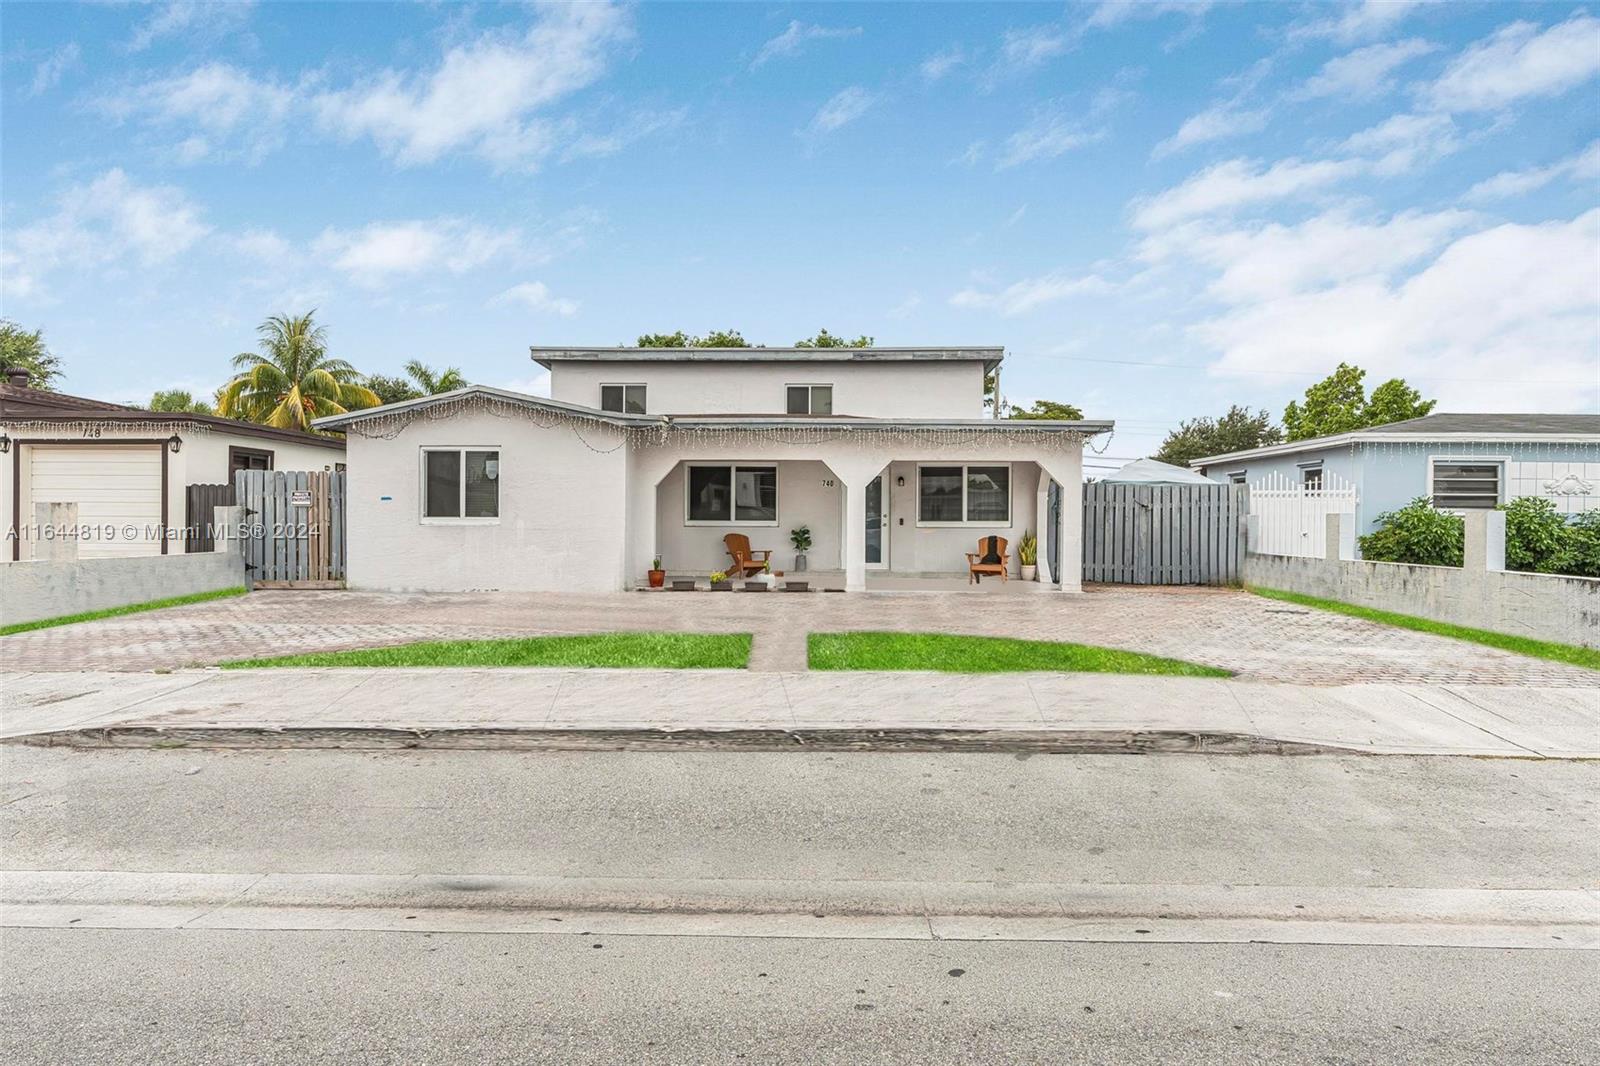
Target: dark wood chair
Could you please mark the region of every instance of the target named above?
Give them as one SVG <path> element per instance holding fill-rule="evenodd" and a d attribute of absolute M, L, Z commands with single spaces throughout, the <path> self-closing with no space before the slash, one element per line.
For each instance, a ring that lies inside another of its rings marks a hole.
<path fill-rule="evenodd" d="M 1003 581 L 1008 581 L 1009 556 L 1007 552 L 1007 538 L 995 537 L 995 546 L 1000 562 L 986 563 L 982 561 L 988 552 L 987 548 L 988 536 L 979 539 L 977 552 L 966 553 L 969 567 L 969 584 L 979 581 L 982 575 L 999 575 Z"/>
<path fill-rule="evenodd" d="M 728 553 L 734 560 L 729 572 L 730 576 L 748 577 L 762 572 L 767 569 L 772 550 L 752 550 L 749 539 L 745 534 L 729 533 L 723 538 Z"/>

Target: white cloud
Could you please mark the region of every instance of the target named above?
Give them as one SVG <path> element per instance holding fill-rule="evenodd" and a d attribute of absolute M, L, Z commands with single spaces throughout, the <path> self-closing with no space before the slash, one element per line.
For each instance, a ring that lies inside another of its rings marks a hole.
<path fill-rule="evenodd" d="M 676 128 L 682 124 L 688 110 L 682 108 L 666 112 L 640 111 L 635 113 L 606 133 L 580 133 L 562 152 L 562 161 L 570 161 L 578 158 L 603 157 L 615 155 L 631 144 L 660 132 Z"/>
<path fill-rule="evenodd" d="M 1435 108 L 1454 112 L 1497 110 L 1524 98 L 1558 96 L 1588 81 L 1600 72 L 1600 20 L 1580 12 L 1561 24 L 1542 30 L 1531 22 L 1514 22 L 1463 51 L 1423 93 L 1423 100 Z"/>
<path fill-rule="evenodd" d="M 1278 298 L 1364 278 L 1387 278 L 1435 253 L 1478 218 L 1465 211 L 1448 210 L 1432 213 L 1406 212 L 1382 221 L 1359 220 L 1340 210 L 1323 214 L 1293 225 L 1275 223 L 1229 226 L 1194 221 L 1147 237 L 1140 245 L 1138 258 L 1153 265 L 1187 261 L 1200 264 L 1216 274 L 1207 290 L 1212 297 L 1234 306 Z"/>
<path fill-rule="evenodd" d="M 500 293 L 490 301 L 490 306 L 519 305 L 540 313 L 554 314 L 563 317 L 569 317 L 577 313 L 579 305 L 576 301 L 555 296 L 543 282 L 533 281 L 516 285 Z"/>
<path fill-rule="evenodd" d="M 920 64 L 919 69 L 923 77 L 931 82 L 942 79 L 967 61 L 967 55 L 958 45 L 930 55 Z"/>
<path fill-rule="evenodd" d="M 1549 166 L 1502 172 L 1476 184 L 1465 194 L 1465 199 L 1471 202 L 1483 202 L 1513 198 L 1541 188 L 1559 179 L 1583 180 L 1592 181 L 1600 178 L 1600 141 L 1596 141 L 1582 152 Z"/>
<path fill-rule="evenodd" d="M 527 395 L 547 397 L 550 395 L 551 375 L 547 370 L 529 378 L 512 380 L 493 386 L 502 389 Z"/>
<path fill-rule="evenodd" d="M 860 86 L 852 86 L 840 91 L 823 104 L 809 123 L 806 132 L 814 135 L 832 132 L 862 117 L 876 102 L 874 95 Z"/>
<path fill-rule="evenodd" d="M 1212 6 L 1209 0 L 1102 0 L 1086 21 L 1087 26 L 1099 29 L 1107 29 L 1134 19 L 1149 19 L 1168 14 L 1183 14 L 1195 17 L 1202 15 Z"/>
<path fill-rule="evenodd" d="M 1004 35 L 1001 48 L 1002 68 L 1014 69 L 1035 67 L 1067 51 L 1070 45 L 1065 29 L 1056 24 L 1046 24 L 1021 30 L 1009 30 Z"/>
<path fill-rule="evenodd" d="M 1455 152 L 1462 146 L 1453 120 L 1447 115 L 1399 114 L 1375 126 L 1352 135 L 1339 146 L 1343 152 L 1367 158 L 1375 175 L 1386 176 L 1407 172 L 1420 164 L 1433 161 Z"/>
<path fill-rule="evenodd" d="M 1153 196 L 1136 200 L 1133 205 L 1133 223 L 1140 230 L 1154 230 L 1205 215 L 1225 214 L 1250 205 L 1288 199 L 1316 193 L 1361 171 L 1366 165 L 1358 160 L 1303 160 L 1290 157 L 1265 168 L 1257 161 L 1236 159 L 1214 165 L 1197 173 L 1179 185 Z"/>
<path fill-rule="evenodd" d="M 1359 277 L 1339 284 L 1248 303 L 1193 328 L 1194 337 L 1219 352 L 1216 373 L 1299 370 L 1320 372 L 1342 360 L 1362 365 L 1381 377 L 1396 374 L 1424 382 L 1435 375 L 1442 406 L 1455 409 L 1570 410 L 1592 401 L 1593 391 L 1573 388 L 1571 382 L 1595 381 L 1595 354 L 1600 345 L 1600 261 L 1593 253 L 1600 240 L 1600 209 L 1567 221 L 1499 225 L 1457 238 L 1421 269 L 1405 278 Z M 1517 382 L 1474 383 L 1463 378 L 1517 378 Z"/>
<path fill-rule="evenodd" d="M 1347 6 L 1336 15 L 1291 27 L 1289 34 L 1290 39 L 1323 38 L 1346 44 L 1379 37 L 1420 8 L 1426 0 L 1363 0 L 1363 2 Z"/>
<path fill-rule="evenodd" d="M 141 186 L 118 167 L 85 184 L 71 187 L 60 196 L 55 214 L 19 228 L 8 227 L 1 272 L 7 276 L 7 291 L 16 296 L 42 294 L 44 277 L 58 270 L 86 271 L 132 258 L 147 267 L 163 264 L 183 254 L 211 231 L 198 209 L 181 189 L 170 186 Z"/>
<path fill-rule="evenodd" d="M 28 92 L 29 97 L 38 97 L 57 85 L 66 73 L 81 67 L 81 50 L 77 42 L 70 42 L 53 51 L 37 65 Z"/>
<path fill-rule="evenodd" d="M 632 34 L 627 10 L 608 4 L 575 4 L 543 7 L 533 27 L 521 36 L 493 31 L 449 50 L 435 71 L 415 78 L 390 70 L 357 87 L 320 93 L 312 101 L 322 125 L 345 139 L 370 137 L 401 164 L 429 163 L 454 150 L 472 150 L 501 167 L 534 162 L 554 148 L 554 131 L 537 112 L 595 82 L 604 74 L 611 51 Z"/>
<path fill-rule="evenodd" d="M 396 276 L 413 275 L 443 269 L 459 275 L 515 250 L 522 238 L 518 230 L 496 230 L 455 219 L 438 219 L 369 224 L 358 229 L 326 228 L 313 244 L 311 250 L 364 287 L 379 287 Z"/>
<path fill-rule="evenodd" d="M 249 18 L 254 8 L 254 0 L 172 0 L 157 5 L 151 15 L 137 27 L 127 46 L 129 51 L 142 51 L 163 38 L 195 33 L 210 38 L 235 30 Z"/>
<path fill-rule="evenodd" d="M 995 169 L 1001 170 L 1044 159 L 1055 158 L 1071 150 L 1104 138 L 1104 131 L 1088 131 L 1060 106 L 1052 106 L 1043 110 L 1026 126 L 1009 136 L 1002 147 Z"/>
<path fill-rule="evenodd" d="M 236 66 L 213 61 L 182 75 L 159 80 L 98 101 L 100 109 L 120 119 L 139 114 L 160 125 L 197 129 L 203 132 L 188 135 L 177 147 L 182 162 L 195 162 L 214 155 L 242 154 L 255 161 L 282 143 L 285 122 L 295 103 L 295 91 L 287 86 L 257 78 Z M 237 149 L 229 149 L 228 142 L 237 140 Z"/>
<path fill-rule="evenodd" d="M 911 291 L 901 303 L 892 308 L 886 313 L 889 318 L 899 320 L 907 318 L 919 308 L 923 302 L 921 295 Z"/>
<path fill-rule="evenodd" d="M 291 250 L 291 245 L 285 238 L 270 230 L 252 228 L 244 231 L 233 239 L 234 246 L 242 255 L 263 265 L 276 265 L 288 260 Z"/>
<path fill-rule="evenodd" d="M 751 64 L 752 69 L 762 65 L 774 58 L 795 56 L 800 53 L 808 43 L 819 40 L 840 39 L 858 36 L 863 32 L 861 27 L 826 27 L 792 20 L 783 32 L 765 42 L 758 51 Z"/>
<path fill-rule="evenodd" d="M 950 296 L 950 306 L 967 310 L 994 310 L 1007 317 L 1019 315 L 1048 304 L 1083 295 L 1102 295 L 1114 290 L 1114 286 L 1095 274 L 1080 276 L 1057 272 L 1016 282 L 999 291 L 985 291 L 969 287 Z"/>
<path fill-rule="evenodd" d="M 1339 97 L 1343 99 L 1369 99 L 1392 90 L 1396 86 L 1392 75 L 1397 69 L 1412 60 L 1436 51 L 1438 46 L 1419 38 L 1369 45 L 1330 60 L 1293 95 L 1297 98 Z"/>
<path fill-rule="evenodd" d="M 1241 109 L 1232 103 L 1216 105 L 1192 116 L 1183 123 L 1174 135 L 1157 144 L 1152 154 L 1152 158 L 1161 158 L 1197 144 L 1207 143 L 1259 131 L 1265 127 L 1269 116 L 1265 109 Z"/>

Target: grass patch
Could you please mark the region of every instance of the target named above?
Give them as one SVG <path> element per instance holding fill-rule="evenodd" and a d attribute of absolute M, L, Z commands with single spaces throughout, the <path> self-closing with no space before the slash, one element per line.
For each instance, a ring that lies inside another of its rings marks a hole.
<path fill-rule="evenodd" d="M 0 636 L 5 636 L 40 629 L 138 613 L 232 597 L 245 594 L 248 589 L 240 586 L 230 588 L 71 615 L 13 624 L 0 627 Z"/>
<path fill-rule="evenodd" d="M 1456 625 L 1287 591 L 1256 587 L 1249 587 L 1248 591 L 1266 598 L 1327 611 L 1412 630 L 1493 647 L 1516 653 L 1600 671 L 1600 650 L 1538 640 Z"/>
<path fill-rule="evenodd" d="M 752 642 L 751 634 L 714 634 L 627 632 L 597 635 L 421 642 L 394 646 L 223 662 L 224 668 L 293 667 L 534 667 L 693 669 L 741 669 L 747 666 Z"/>
<path fill-rule="evenodd" d="M 1228 670 L 1128 651 L 1088 645 L 1003 638 L 900 632 L 811 633 L 808 638 L 808 665 L 815 670 L 928 670 L 959 673 L 1054 671 L 1218 677 L 1232 676 Z"/>

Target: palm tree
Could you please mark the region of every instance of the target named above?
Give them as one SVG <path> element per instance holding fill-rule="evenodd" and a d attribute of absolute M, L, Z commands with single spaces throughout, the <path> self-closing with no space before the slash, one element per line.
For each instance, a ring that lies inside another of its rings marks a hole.
<path fill-rule="evenodd" d="M 465 387 L 468 383 L 458 367 L 448 367 L 441 372 L 437 372 L 418 360 L 411 360 L 404 364 L 404 370 L 424 395 L 434 395 L 451 391 Z"/>
<path fill-rule="evenodd" d="M 314 311 L 301 316 L 273 315 L 258 328 L 260 353 L 241 353 L 232 360 L 237 374 L 223 389 L 219 399 L 219 414 L 275 427 L 312 432 L 311 423 L 315 418 L 377 405 L 380 401 L 349 363 L 328 357 L 325 329 L 313 323 Z"/>

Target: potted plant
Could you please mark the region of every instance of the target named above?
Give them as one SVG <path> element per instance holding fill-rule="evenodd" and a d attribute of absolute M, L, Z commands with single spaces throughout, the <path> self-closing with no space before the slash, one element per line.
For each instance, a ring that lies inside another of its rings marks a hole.
<path fill-rule="evenodd" d="M 658 555 L 653 558 L 651 569 L 647 573 L 650 588 L 663 588 L 665 580 L 665 572 L 662 568 L 662 560 Z"/>
<path fill-rule="evenodd" d="M 798 573 L 807 570 L 807 558 L 806 553 L 812 545 L 812 538 L 808 526 L 803 525 L 791 530 L 790 534 L 791 542 L 796 552 L 794 568 Z"/>
<path fill-rule="evenodd" d="M 709 576 L 710 587 L 712 591 L 728 591 L 732 589 L 732 585 L 728 578 L 726 573 L 721 571 L 714 571 Z"/>
<path fill-rule="evenodd" d="M 770 591 L 774 581 L 771 571 L 770 559 L 765 564 L 761 573 L 752 578 L 745 581 L 744 587 L 745 591 L 758 592 Z"/>
<path fill-rule="evenodd" d="M 1037 549 L 1037 539 L 1030 531 L 1024 533 L 1017 546 L 1017 553 L 1020 565 L 1021 579 L 1025 581 L 1034 581 L 1036 577 Z"/>

